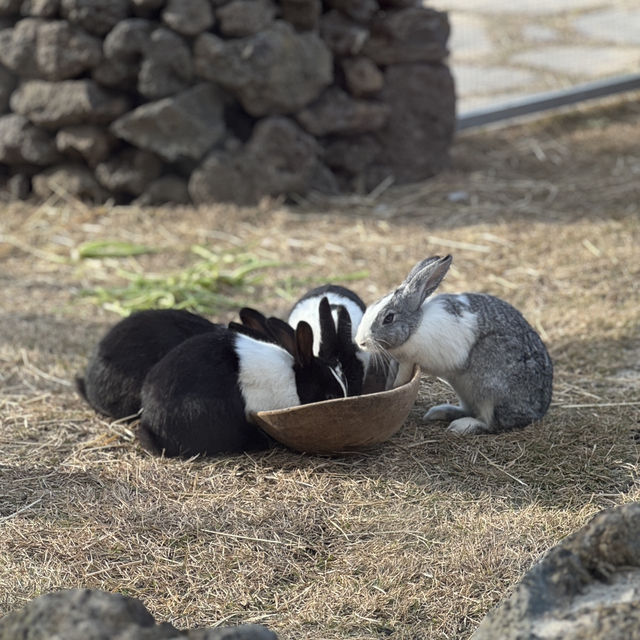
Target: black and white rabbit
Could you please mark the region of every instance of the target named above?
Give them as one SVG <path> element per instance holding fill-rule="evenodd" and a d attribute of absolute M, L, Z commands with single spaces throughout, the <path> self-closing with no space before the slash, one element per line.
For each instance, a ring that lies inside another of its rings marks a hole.
<path fill-rule="evenodd" d="M 91 354 L 83 376 L 77 376 L 75 380 L 78 392 L 97 412 L 118 419 L 135 415 L 141 408 L 140 396 L 143 380 L 150 369 L 173 348 L 188 338 L 213 330 L 217 325 L 202 317 L 184 310 L 166 309 L 137 311 L 115 324 L 98 343 Z"/>
<path fill-rule="evenodd" d="M 301 319 L 308 322 L 314 331 L 314 353 L 319 353 L 321 335 L 319 313 L 319 305 L 322 298 L 326 297 L 331 307 L 336 327 L 338 319 L 338 310 L 341 306 L 345 308 L 349 315 L 352 327 L 352 338 L 355 339 L 355 334 L 366 308 L 364 301 L 353 291 L 340 285 L 327 284 L 312 289 L 304 294 L 293 306 L 289 314 L 288 323 L 294 328 Z"/>
<path fill-rule="evenodd" d="M 294 305 L 290 312 L 288 321 L 293 327 L 301 320 L 308 322 L 314 330 L 314 353 L 339 352 L 340 363 L 346 377 L 349 396 L 385 389 L 386 368 L 382 370 L 371 366 L 371 358 L 369 353 L 358 348 L 354 341 L 357 329 L 366 308 L 365 302 L 353 291 L 340 285 L 328 284 L 313 289 L 304 294 Z M 327 305 L 323 307 L 322 300 L 327 300 Z"/>
<path fill-rule="evenodd" d="M 144 382 L 142 390 L 142 412 L 138 436 L 143 447 L 153 452 L 173 456 L 211 455 L 265 448 L 270 444 L 269 438 L 249 420 L 252 412 L 277 409 L 346 396 L 346 384 L 331 367 L 313 354 L 313 331 L 307 323 L 300 322 L 295 331 L 282 320 L 270 318 L 266 321 L 270 338 L 276 340 L 278 344 L 262 339 L 260 328 L 234 330 L 223 327 L 188 340 L 177 346 L 152 368 Z"/>
<path fill-rule="evenodd" d="M 445 404 L 432 407 L 423 417 L 427 420 L 450 420 L 448 430 L 461 434 L 502 431 L 525 426 L 545 415 L 552 397 L 553 365 L 544 343 L 518 310 L 506 302 L 494 296 L 479 293 L 441 294 L 429 299 L 449 269 L 452 258 L 434 256 L 416 264 L 400 286 L 367 309 L 358 329 L 356 340 L 361 348 L 376 351 L 385 350 L 401 363 L 396 384 L 406 382 L 415 362 L 426 373 L 442 378 L 452 386 L 461 401 L 459 406 Z"/>
<path fill-rule="evenodd" d="M 346 382 L 348 397 L 362 394 L 365 373 L 365 366 L 362 355 L 369 355 L 357 348 L 354 341 L 350 315 L 344 305 L 339 305 L 337 309 L 333 309 L 325 295 L 320 301 L 318 307 L 318 315 L 321 338 L 318 351 L 319 357 L 329 362 L 343 375 Z"/>

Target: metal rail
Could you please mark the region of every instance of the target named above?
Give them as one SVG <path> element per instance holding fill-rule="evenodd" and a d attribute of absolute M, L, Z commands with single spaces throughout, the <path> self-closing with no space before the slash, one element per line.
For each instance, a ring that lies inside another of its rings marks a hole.
<path fill-rule="evenodd" d="M 584 101 L 636 90 L 640 90 L 640 73 L 638 73 L 587 83 L 566 89 L 530 95 L 526 97 L 487 107 L 471 110 L 460 115 L 456 122 L 456 130 L 460 131 L 466 129 L 478 127 L 497 122 L 561 107 Z"/>

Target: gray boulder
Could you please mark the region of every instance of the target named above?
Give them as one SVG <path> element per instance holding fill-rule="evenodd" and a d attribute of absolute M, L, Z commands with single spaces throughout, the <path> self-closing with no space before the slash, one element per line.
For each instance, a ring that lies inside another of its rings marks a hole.
<path fill-rule="evenodd" d="M 102 62 L 92 71 L 92 79 L 100 85 L 108 88 L 120 90 L 132 90 L 136 88 L 139 67 L 138 63 L 133 64 L 129 62 L 118 59 L 110 58 L 104 58 Z"/>
<path fill-rule="evenodd" d="M 243 155 L 222 151 L 212 151 L 190 175 L 188 186 L 189 195 L 194 204 L 209 204 L 219 202 L 232 202 L 238 205 L 248 205 L 255 204 L 260 197 L 251 180 L 246 174 Z"/>
<path fill-rule="evenodd" d="M 307 184 L 307 191 L 320 193 L 326 195 L 339 195 L 341 192 L 340 184 L 338 178 L 328 166 L 322 162 L 318 162 L 315 167 L 312 175 L 311 175 Z"/>
<path fill-rule="evenodd" d="M 153 154 L 147 151 L 128 148 L 115 155 L 110 157 L 96 166 L 95 175 L 101 185 L 114 193 L 122 193 L 135 196 L 141 195 L 153 180 L 157 179 L 162 171 L 162 162 Z"/>
<path fill-rule="evenodd" d="M 23 609 L 12 612 L 0 619 L 0 640 L 14 640 L 19 637 L 31 640 L 50 640 L 57 637 L 67 640 L 107 639 L 140 640 L 277 640 L 276 634 L 259 625 L 249 625 L 212 629 L 197 629 L 190 631 L 179 631 L 168 623 L 157 624 L 152 616 L 140 601 L 130 597 L 106 592 L 86 589 L 74 589 L 48 593 L 29 602 Z"/>
<path fill-rule="evenodd" d="M 328 166 L 335 170 L 338 174 L 350 179 L 365 173 L 366 169 L 381 155 L 382 147 L 372 134 L 336 138 L 327 143 L 323 157 Z"/>
<path fill-rule="evenodd" d="M 9 200 L 26 200 L 30 194 L 31 188 L 31 178 L 29 174 L 22 172 L 18 172 L 5 179 L 2 190 L 8 195 Z"/>
<path fill-rule="evenodd" d="M 385 125 L 390 115 L 390 110 L 387 104 L 370 101 L 354 99 L 341 89 L 336 86 L 332 86 L 323 93 L 318 100 L 296 114 L 297 121 L 308 131 L 316 136 L 323 136 L 331 134 L 342 134 L 349 135 L 363 133 L 378 130 Z"/>
<path fill-rule="evenodd" d="M 584 527 L 550 550 L 541 561 L 532 568 L 515 588 L 511 596 L 487 615 L 473 635 L 471 640 L 516 640 L 534 638 L 549 640 L 632 640 L 640 638 L 640 503 L 632 503 L 601 512 Z"/>
<path fill-rule="evenodd" d="M 384 75 L 374 62 L 363 56 L 357 56 L 350 58 L 346 58 L 341 61 L 347 87 L 350 93 L 357 97 L 362 97 L 374 95 L 380 91 L 384 84 Z"/>
<path fill-rule="evenodd" d="M 10 165 L 32 164 L 33 165 L 46 166 L 60 159 L 53 138 L 46 132 L 35 127 L 23 116 L 16 114 L 9 114 L 0 117 L 0 162 Z"/>
<path fill-rule="evenodd" d="M 141 195 L 134 200 L 131 204 L 142 206 L 153 206 L 167 204 L 189 204 L 190 200 L 187 180 L 178 175 L 169 174 L 160 177 L 150 183 Z"/>
<path fill-rule="evenodd" d="M 6 112 L 9 102 L 9 98 L 15 87 L 16 81 L 14 75 L 1 65 L 0 66 L 0 114 Z"/>
<path fill-rule="evenodd" d="M 50 80 L 60 80 L 74 77 L 96 66 L 102 60 L 102 42 L 79 28 L 61 20 L 47 21 L 36 18 L 26 18 L 17 22 L 14 28 L 0 31 L 0 62 L 13 71 L 23 77 L 44 78 Z"/>
<path fill-rule="evenodd" d="M 108 86 L 124 85 L 130 88 L 137 88 L 138 92 L 147 99 L 154 100 L 175 94 L 189 87 L 192 77 L 192 62 L 190 48 L 182 37 L 166 27 L 157 27 L 157 23 L 141 18 L 130 18 L 119 23 L 107 36 L 104 41 L 105 63 L 94 73 L 94 78 L 99 82 Z"/>
<path fill-rule="evenodd" d="M 37 78 L 40 74 L 35 54 L 37 45 L 38 29 L 45 23 L 39 18 L 26 18 L 16 23 L 13 28 L 1 29 L 0 34 L 0 62 L 8 69 L 24 78 Z"/>
<path fill-rule="evenodd" d="M 110 130 L 118 137 L 127 141 L 133 145 L 156 153 L 167 161 L 172 162 L 186 158 L 198 160 L 225 135 L 225 125 L 223 117 L 223 102 L 220 92 L 209 83 L 201 83 L 175 96 L 144 104 L 115 121 Z"/>
<path fill-rule="evenodd" d="M 16 15 L 19 13 L 21 2 L 21 0 L 0 0 L 0 17 L 8 17 Z"/>
<path fill-rule="evenodd" d="M 282 21 L 276 21 L 268 28 L 254 36 L 226 41 L 210 33 L 200 35 L 194 44 L 194 59 L 196 72 L 202 77 L 217 82 L 239 100 L 246 111 L 253 116 L 294 113 L 313 101 L 333 80 L 333 63 L 331 54 L 320 38 L 312 32 L 296 33 L 292 26 Z"/>
<path fill-rule="evenodd" d="M 89 123 L 100 124 L 107 124 L 129 109 L 129 102 L 125 97 L 107 91 L 99 86 L 93 80 L 83 79 L 54 82 L 35 80 L 25 81 L 11 96 L 10 104 L 13 111 L 25 116 L 35 124 L 47 128 L 57 129 L 64 126 Z"/>
<path fill-rule="evenodd" d="M 190 198 L 194 204 L 211 204 L 215 202 L 232 202 L 240 206 L 255 204 L 260 196 L 254 188 L 253 184 L 244 167 L 244 158 L 242 154 L 219 150 L 211 152 L 190 175 L 188 186 Z"/>
<path fill-rule="evenodd" d="M 177 34 L 167 28 L 159 28 L 152 31 L 138 74 L 137 88 L 140 94 L 149 99 L 153 100 L 173 95 L 188 88 L 191 83 L 193 73 L 191 52 L 185 41 Z"/>
<path fill-rule="evenodd" d="M 234 627 L 225 627 L 213 629 L 196 629 L 188 631 L 184 637 L 187 640 L 277 640 L 276 634 L 262 626 L 253 624 L 247 624 Z M 177 640 L 181 640 L 179 636 Z"/>
<path fill-rule="evenodd" d="M 72 78 L 97 66 L 102 59 L 102 41 L 90 35 L 80 28 L 71 25 L 64 20 L 45 22 L 37 28 L 36 63 L 42 77 L 49 80 L 60 80 Z"/>
<path fill-rule="evenodd" d="M 373 16 L 380 8 L 377 0 L 327 0 L 327 4 L 331 7 L 339 11 L 355 21 L 363 23 L 369 22 Z"/>
<path fill-rule="evenodd" d="M 118 23 L 106 36 L 103 43 L 105 58 L 103 62 L 94 69 L 92 76 L 100 84 L 108 87 L 132 90 L 137 86 L 140 67 L 142 63 L 143 56 L 148 50 L 154 25 L 151 21 L 139 18 L 129 18 Z"/>
<path fill-rule="evenodd" d="M 95 167 L 98 163 L 106 159 L 115 143 L 115 139 L 104 128 L 93 125 L 77 125 L 60 129 L 57 133 L 55 140 L 58 151 L 72 159 L 82 160 L 91 167 Z"/>
<path fill-rule="evenodd" d="M 449 54 L 446 45 L 450 31 L 447 13 L 419 6 L 386 11 L 373 19 L 370 25 L 370 35 L 362 49 L 362 53 L 377 63 L 384 65 L 415 62 L 440 62 Z"/>
<path fill-rule="evenodd" d="M 407 64 L 387 66 L 384 79 L 384 87 L 378 98 L 390 107 L 390 116 L 386 126 L 374 134 L 384 151 L 376 161 L 368 186 L 372 188 L 385 176 L 391 174 L 399 184 L 421 181 L 436 174 L 448 164 L 450 147 L 455 129 L 455 98 L 453 78 L 446 66 L 435 64 Z"/>
<path fill-rule="evenodd" d="M 320 151 L 320 147 L 314 138 L 306 133 L 291 120 L 283 117 L 271 117 L 262 119 L 256 124 L 251 137 L 245 146 L 246 165 L 259 193 L 273 195 L 284 193 L 305 193 L 309 180 L 315 171 Z"/>
<path fill-rule="evenodd" d="M 276 12 L 276 6 L 269 0 L 232 0 L 217 10 L 216 15 L 220 32 L 227 37 L 243 37 L 253 35 L 266 28 L 274 19 Z"/>
<path fill-rule="evenodd" d="M 135 15 L 144 17 L 148 16 L 152 14 L 156 11 L 164 7 L 166 0 L 132 0 L 133 10 Z"/>
<path fill-rule="evenodd" d="M 263 196 L 291 193 L 303 193 L 307 191 L 312 180 L 317 174 L 319 147 L 315 139 L 307 134 L 288 118 L 280 117 L 271 117 L 260 120 L 247 144 L 239 152 L 212 152 L 192 174 L 189 183 L 189 193 L 194 203 L 199 204 L 227 201 L 245 205 L 254 204 Z"/>
<path fill-rule="evenodd" d="M 162 12 L 162 18 L 166 25 L 175 31 L 187 36 L 194 36 L 203 32 L 213 25 L 215 20 L 211 5 L 208 0 L 168 0 L 167 4 Z"/>
<path fill-rule="evenodd" d="M 54 194 L 68 194 L 80 200 L 98 204 L 103 203 L 109 198 L 109 193 L 101 187 L 89 169 L 83 165 L 69 164 L 65 164 L 52 167 L 33 177 L 32 184 L 34 192 L 44 200 Z M 12 637 L 11 635 L 2 636 L 2 620 L 0 620 L 0 640 Z"/>
<path fill-rule="evenodd" d="M 415 0 L 379 0 L 379 3 L 382 9 L 411 7 L 415 5 L 420 3 Z"/>
<path fill-rule="evenodd" d="M 22 16 L 29 16 L 47 18 L 52 18 L 56 17 L 60 6 L 60 0 L 23 0 L 20 7 L 20 12 Z"/>
<path fill-rule="evenodd" d="M 121 60 L 128 63 L 133 64 L 140 60 L 143 54 L 148 50 L 151 34 L 154 28 L 154 23 L 149 20 L 141 18 L 129 18 L 119 22 L 105 37 L 103 43 L 104 54 L 109 59 Z"/>
<path fill-rule="evenodd" d="M 130 7 L 129 0 L 61 0 L 60 15 L 73 23 L 78 24 L 91 33 L 101 35 L 108 33 L 118 22 L 125 19 L 129 14 Z"/>
<path fill-rule="evenodd" d="M 280 0 L 280 8 L 282 19 L 293 25 L 299 31 L 314 30 L 319 26 L 319 19 L 322 12 L 322 0 Z"/>
<path fill-rule="evenodd" d="M 369 30 L 365 27 L 353 21 L 336 10 L 332 10 L 322 15 L 320 22 L 320 33 L 324 42 L 336 56 L 352 56 L 360 53 L 369 35 Z"/>
<path fill-rule="evenodd" d="M 40 638 L 60 637 L 68 640 L 84 638 L 107 638 L 122 634 L 136 627 L 140 629 L 151 627 L 155 624 L 154 618 L 139 601 L 120 595 L 88 590 L 77 589 L 53 592 L 34 599 L 23 609 L 9 614 L 0 620 L 0 638 L 4 639 L 21 637 Z M 175 632 L 170 627 L 167 631 Z"/>

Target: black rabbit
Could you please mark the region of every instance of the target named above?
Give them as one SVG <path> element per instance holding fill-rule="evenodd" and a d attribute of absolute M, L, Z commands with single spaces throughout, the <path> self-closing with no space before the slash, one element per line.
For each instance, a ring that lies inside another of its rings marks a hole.
<path fill-rule="evenodd" d="M 217 325 L 202 317 L 184 310 L 165 309 L 138 311 L 120 321 L 109 330 L 94 348 L 83 376 L 77 376 L 75 380 L 78 392 L 97 412 L 118 419 L 133 416 L 141 409 L 140 396 L 143 381 L 148 371 L 174 347 L 191 337 L 214 330 L 222 325 Z"/>

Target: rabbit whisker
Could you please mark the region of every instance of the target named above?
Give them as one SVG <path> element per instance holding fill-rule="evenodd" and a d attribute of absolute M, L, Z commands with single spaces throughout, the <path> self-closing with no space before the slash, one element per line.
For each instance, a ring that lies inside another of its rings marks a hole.
<path fill-rule="evenodd" d="M 391 355 L 379 342 L 369 344 L 371 356 L 376 366 L 381 366 L 388 367 L 393 359 Z"/>

